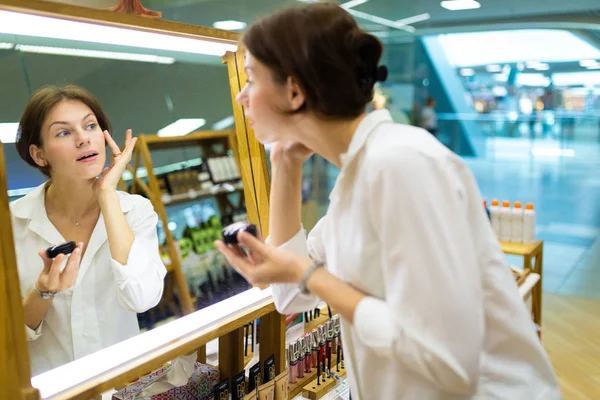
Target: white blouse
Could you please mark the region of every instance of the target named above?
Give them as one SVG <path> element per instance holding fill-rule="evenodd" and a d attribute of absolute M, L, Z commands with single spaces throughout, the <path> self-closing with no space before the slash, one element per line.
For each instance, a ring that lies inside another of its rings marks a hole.
<path fill-rule="evenodd" d="M 163 292 L 163 281 L 167 271 L 160 258 L 156 231 L 158 218 L 150 201 L 140 196 L 118 192 L 121 208 L 135 236 L 126 266 L 111 258 L 104 219 L 101 214 L 92 234 L 82 261 L 76 282 L 73 287 L 56 295 L 41 324 L 35 331 L 26 326 L 33 376 L 92 353 L 139 334 L 139 327 L 136 313 L 144 312 L 158 304 Z M 43 262 L 36 252 L 66 241 L 47 218 L 44 202 L 44 185 L 40 185 L 24 197 L 11 203 L 12 220 L 21 293 L 22 297 L 31 290 L 43 266 Z"/>
<path fill-rule="evenodd" d="M 470 399 L 555 400 L 561 397 L 558 384 L 550 364 L 487 218 L 476 182 L 464 162 L 423 129 L 393 123 L 388 111 L 380 110 L 370 114 L 361 122 L 342 161 L 341 170 L 331 195 L 328 211 L 311 232 L 307 241 L 303 230 L 282 247 L 325 262 L 330 272 L 368 295 L 356 308 L 353 326 L 342 320 L 342 336 L 353 400 L 369 399 L 460 400 Z M 282 313 L 302 312 L 314 307 L 320 301 L 313 295 L 302 295 L 296 285 L 276 284 L 271 286 L 277 309 Z"/>

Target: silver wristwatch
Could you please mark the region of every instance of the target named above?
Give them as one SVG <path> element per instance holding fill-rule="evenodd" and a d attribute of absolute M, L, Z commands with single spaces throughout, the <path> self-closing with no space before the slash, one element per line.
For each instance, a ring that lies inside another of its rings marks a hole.
<path fill-rule="evenodd" d="M 46 300 L 54 298 L 58 292 L 46 291 L 43 292 L 37 289 L 37 288 L 34 283 L 33 289 L 34 287 L 34 291 L 43 299 Z"/>
<path fill-rule="evenodd" d="M 310 293 L 307 287 L 307 284 L 308 280 L 313 273 L 319 268 L 324 266 L 323 262 L 317 260 L 313 260 L 313 264 L 307 269 L 302 278 L 300 282 L 299 286 L 301 293 L 305 294 L 306 295 Z"/>

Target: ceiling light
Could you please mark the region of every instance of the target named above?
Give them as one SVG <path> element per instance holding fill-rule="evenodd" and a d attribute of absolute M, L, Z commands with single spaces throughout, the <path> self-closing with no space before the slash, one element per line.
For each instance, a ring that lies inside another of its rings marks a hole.
<path fill-rule="evenodd" d="M 472 76 L 476 73 L 475 72 L 473 69 L 469 68 L 464 68 L 459 71 L 459 73 L 460 75 L 466 77 Z"/>
<path fill-rule="evenodd" d="M 596 66 L 590 66 L 586 68 L 589 70 L 595 70 L 600 69 L 600 64 Z"/>
<path fill-rule="evenodd" d="M 477 9 L 481 7 L 480 3 L 475 0 L 447 0 L 440 3 L 442 7 L 452 11 L 466 10 L 471 9 Z"/>
<path fill-rule="evenodd" d="M 550 65 L 546 63 L 539 63 L 533 68 L 539 71 L 545 71 L 550 70 Z"/>
<path fill-rule="evenodd" d="M 507 82 L 510 75 L 502 73 L 500 74 L 494 74 L 493 76 L 493 80 L 499 82 Z"/>
<path fill-rule="evenodd" d="M 410 17 L 409 17 L 402 19 L 396 21 L 396 23 L 405 24 L 411 24 L 428 20 L 430 19 L 430 14 L 426 13 L 421 14 L 417 15 Z"/>
<path fill-rule="evenodd" d="M 356 17 L 371 21 L 379 24 L 406 31 L 410 33 L 415 33 L 415 28 L 411 26 L 387 19 L 383 18 L 377 16 L 362 12 L 350 9 L 345 10 L 352 15 Z"/>
<path fill-rule="evenodd" d="M 0 42 L 0 50 L 9 50 L 13 48 L 15 46 L 13 45 L 15 44 L 11 43 Z"/>
<path fill-rule="evenodd" d="M 206 122 L 206 120 L 201 118 L 196 119 L 180 119 L 169 125 L 163 128 L 158 131 L 158 136 L 165 137 L 182 136 L 186 135 L 203 126 Z"/>
<path fill-rule="evenodd" d="M 104 51 L 77 49 L 63 48 L 42 46 L 22 45 L 17 45 L 15 49 L 24 52 L 70 56 L 109 59 L 133 61 L 158 63 L 161 64 L 173 64 L 176 59 L 169 57 L 164 57 L 152 55 Z"/>
<path fill-rule="evenodd" d="M 213 124 L 212 127 L 213 130 L 223 130 L 233 125 L 235 121 L 233 116 L 229 116 Z"/>
<path fill-rule="evenodd" d="M 0 142 L 5 143 L 16 143 L 16 137 L 19 125 L 19 123 L 0 123 Z"/>
<path fill-rule="evenodd" d="M 533 147 L 530 151 L 532 155 L 537 156 L 561 157 L 571 157 L 575 156 L 575 151 L 572 149 L 548 148 Z"/>
<path fill-rule="evenodd" d="M 517 64 L 517 68 L 519 71 L 523 71 L 525 68 L 525 66 L 523 62 L 518 62 Z"/>
<path fill-rule="evenodd" d="M 370 0 L 351 0 L 349 1 L 344 3 L 339 6 L 345 9 L 347 9 L 355 7 L 361 5 L 365 3 Z"/>
<path fill-rule="evenodd" d="M 213 27 L 218 29 L 234 31 L 244 29 L 247 25 L 245 22 L 233 20 L 226 20 L 222 21 L 217 21 L 213 23 Z"/>
<path fill-rule="evenodd" d="M 495 73 L 502 72 L 502 66 L 501 66 L 497 64 L 491 64 L 493 65 L 488 65 L 486 66 L 486 70 L 491 73 Z"/>
<path fill-rule="evenodd" d="M 526 67 L 531 69 L 535 68 L 541 64 L 539 61 L 528 61 L 525 63 Z"/>
<path fill-rule="evenodd" d="M 585 67 L 592 67 L 599 66 L 600 64 L 600 62 L 593 60 L 589 59 L 591 60 L 581 60 L 579 63 L 580 66 Z"/>
<path fill-rule="evenodd" d="M 206 40 L 162 34 L 88 23 L 0 10 L 0 33 L 47 38 L 68 40 L 115 45 L 189 53 L 222 56 L 228 51 L 237 51 L 237 44 L 231 42 Z"/>

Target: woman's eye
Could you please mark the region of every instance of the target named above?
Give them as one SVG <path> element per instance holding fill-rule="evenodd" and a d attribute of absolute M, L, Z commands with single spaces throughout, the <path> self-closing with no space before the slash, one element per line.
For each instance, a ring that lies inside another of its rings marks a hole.
<path fill-rule="evenodd" d="M 68 135 L 70 133 L 67 131 L 62 131 L 58 133 L 57 136 L 58 137 L 60 137 Z"/>
<path fill-rule="evenodd" d="M 97 123 L 92 123 L 88 125 L 87 128 L 88 129 L 92 130 L 95 129 L 97 125 L 95 124 Z"/>

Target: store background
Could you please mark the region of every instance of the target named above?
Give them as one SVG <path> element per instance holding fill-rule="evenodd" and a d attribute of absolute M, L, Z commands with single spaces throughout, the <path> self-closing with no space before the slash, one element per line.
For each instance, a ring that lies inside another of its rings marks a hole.
<path fill-rule="evenodd" d="M 536 203 L 537 237 L 545 241 L 543 285 L 545 293 L 600 299 L 600 65 L 580 62 L 592 60 L 600 63 L 600 7 L 595 0 L 522 2 L 515 0 L 497 2 L 481 0 L 480 9 L 451 12 L 440 7 L 439 1 L 371 0 L 351 8 L 363 14 L 357 19 L 364 28 L 379 36 L 385 45 L 383 60 L 390 70 L 390 77 L 380 88 L 388 100 L 387 106 L 398 120 L 410 119 L 414 105 L 422 108 L 428 95 L 436 98 L 441 141 L 462 156 L 473 170 L 485 198 Z M 118 143 L 129 126 L 137 133 L 153 133 L 179 118 L 206 118 L 205 130 L 232 115 L 225 67 L 218 62 L 202 59 L 169 65 L 19 53 L 0 49 L 0 123 L 17 122 L 30 94 L 43 84 L 71 82 L 90 89 L 99 99 L 112 121 Z M 262 0 L 144 0 L 145 7 L 163 12 L 163 19 L 211 27 L 216 21 L 235 20 L 248 23 L 280 6 L 294 1 Z M 328 195 L 339 171 L 316 157 L 305 166 L 305 206 L 308 225 L 326 212 Z M 8 144 L 6 152 L 10 193 L 14 199 L 45 179 L 21 161 L 13 147 Z M 372 15 L 394 21 L 427 13 L 431 18 L 414 24 L 416 35 L 372 21 Z M 173 209 L 169 215 L 183 227 L 190 212 L 212 214 L 216 207 L 207 201 L 199 205 Z M 189 150 L 165 152 L 156 159 L 155 166 L 164 166 L 201 156 Z M 509 29 L 496 37 L 505 38 L 506 47 L 490 46 L 490 35 L 474 41 L 474 35 Z M 108 8 L 114 0 L 62 1 L 97 8 Z M 511 36 L 519 29 L 536 30 L 535 57 L 526 36 Z M 544 305 L 555 304 L 562 298 L 548 296 Z M 465 30 L 474 32 L 472 36 L 451 36 Z M 477 64 L 469 64 L 469 56 L 481 56 Z M 455 50 L 448 55 L 443 46 L 449 46 Z M 508 262 L 518 265 L 520 260 L 508 258 Z M 562 84 L 555 74 L 562 74 Z"/>

